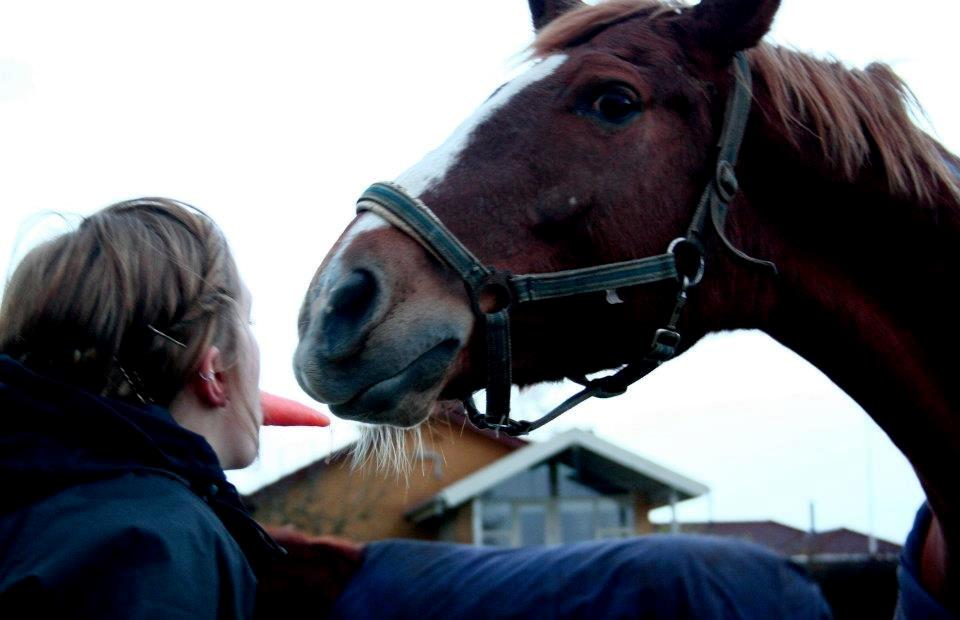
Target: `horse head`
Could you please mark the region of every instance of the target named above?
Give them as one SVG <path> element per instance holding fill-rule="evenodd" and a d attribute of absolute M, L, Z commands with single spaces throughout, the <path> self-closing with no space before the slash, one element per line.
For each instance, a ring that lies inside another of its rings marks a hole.
<path fill-rule="evenodd" d="M 533 50 L 538 60 L 522 75 L 502 86 L 440 147 L 395 180 L 410 195 L 422 201 L 475 256 L 497 270 L 512 273 L 541 273 L 612 263 L 662 251 L 688 225 L 703 186 L 710 180 L 727 93 L 732 85 L 731 63 L 735 52 L 754 46 L 766 33 L 779 3 L 774 0 L 705 0 L 691 9 L 647 0 L 613 1 L 594 7 L 531 0 L 531 9 L 539 34 Z M 400 225 L 373 213 L 363 213 L 346 230 L 318 270 L 302 305 L 295 371 L 303 388 L 343 418 L 408 427 L 426 419 L 438 398 L 460 398 L 485 385 L 484 348 L 476 318 L 478 310 L 498 304 L 494 294 L 471 298 L 459 277 Z M 537 303 L 512 309 L 513 380 L 521 385 L 596 371 L 625 363 L 669 311 L 672 297 L 662 284 Z"/>

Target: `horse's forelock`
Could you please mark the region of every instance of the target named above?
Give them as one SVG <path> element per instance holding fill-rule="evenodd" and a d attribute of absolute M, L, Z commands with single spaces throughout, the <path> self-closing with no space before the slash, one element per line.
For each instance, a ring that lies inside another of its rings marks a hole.
<path fill-rule="evenodd" d="M 641 13 L 647 13 L 650 19 L 667 14 L 673 14 L 687 5 L 678 2 L 666 0 L 608 0 L 594 5 L 586 5 L 562 15 L 552 22 L 541 31 L 531 46 L 533 56 L 542 57 L 583 42 L 607 28 Z"/>

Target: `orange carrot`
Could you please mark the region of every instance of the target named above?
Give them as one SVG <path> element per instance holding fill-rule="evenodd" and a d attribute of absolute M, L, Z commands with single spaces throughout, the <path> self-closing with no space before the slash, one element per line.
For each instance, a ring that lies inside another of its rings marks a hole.
<path fill-rule="evenodd" d="M 313 426 L 324 427 L 330 424 L 329 417 L 317 410 L 293 400 L 281 397 L 261 391 L 261 404 L 264 416 L 263 425 L 286 426 Z"/>

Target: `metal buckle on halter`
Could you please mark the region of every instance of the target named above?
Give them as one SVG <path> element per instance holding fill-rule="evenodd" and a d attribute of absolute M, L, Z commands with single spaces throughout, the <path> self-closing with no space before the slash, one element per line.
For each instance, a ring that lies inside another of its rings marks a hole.
<path fill-rule="evenodd" d="M 717 165 L 715 177 L 715 185 L 719 196 L 724 202 L 729 203 L 737 193 L 739 189 L 739 184 L 735 172 L 733 164 L 725 160 L 720 160 Z"/>
<path fill-rule="evenodd" d="M 648 355 L 649 358 L 662 363 L 674 357 L 681 340 L 681 336 L 676 330 L 667 328 L 661 328 L 656 331 L 651 344 L 651 349 Z"/>

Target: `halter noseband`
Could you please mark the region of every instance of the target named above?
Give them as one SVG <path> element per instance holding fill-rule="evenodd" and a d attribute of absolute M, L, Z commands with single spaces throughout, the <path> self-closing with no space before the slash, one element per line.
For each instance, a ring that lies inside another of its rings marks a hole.
<path fill-rule="evenodd" d="M 728 241 L 723 231 L 727 208 L 738 190 L 734 167 L 749 113 L 752 89 L 750 70 L 745 56 L 741 51 L 734 58 L 734 88 L 727 105 L 714 178 L 705 189 L 686 235 L 671 242 L 666 253 L 639 259 L 591 267 L 540 274 L 514 275 L 484 264 L 456 238 L 426 205 L 393 183 L 376 183 L 366 190 L 357 203 L 357 212 L 373 212 L 403 231 L 459 275 L 469 292 L 476 316 L 483 319 L 487 348 L 488 383 L 487 390 L 487 414 L 478 410 L 471 395 L 463 401 L 470 421 L 477 427 L 497 430 L 513 436 L 525 434 L 545 424 L 590 397 L 607 398 L 624 393 L 629 386 L 675 355 L 680 341 L 677 323 L 687 299 L 687 291 L 699 283 L 705 267 L 703 244 L 708 226 L 712 225 L 724 245 L 741 259 L 775 268 L 771 263 L 754 259 L 744 254 Z M 596 292 L 613 291 L 619 288 L 669 280 L 677 282 L 679 288 L 673 312 L 665 327 L 656 331 L 650 349 L 642 359 L 630 363 L 611 375 L 591 380 L 582 377 L 568 377 L 585 388 L 534 422 L 510 419 L 511 353 L 509 309 L 515 304 Z M 483 292 L 493 292 L 505 301 L 488 313 L 481 309 L 480 299 Z"/>

